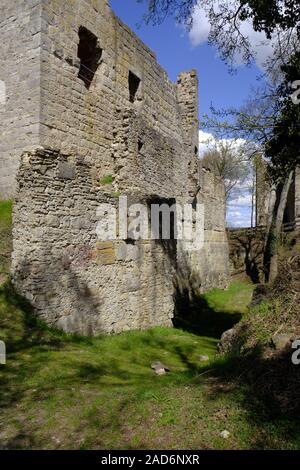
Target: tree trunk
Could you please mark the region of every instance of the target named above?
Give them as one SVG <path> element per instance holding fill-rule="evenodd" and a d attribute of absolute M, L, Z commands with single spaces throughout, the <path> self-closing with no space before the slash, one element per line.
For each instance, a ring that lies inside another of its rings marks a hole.
<path fill-rule="evenodd" d="M 256 182 L 256 174 L 253 170 L 253 175 L 251 193 L 251 228 L 255 227 L 254 226 L 254 220 L 255 202 Z"/>
<path fill-rule="evenodd" d="M 271 197 L 271 201 L 269 209 L 269 217 L 266 237 L 265 256 L 264 262 L 265 266 L 266 281 L 272 283 L 278 275 L 278 250 L 282 229 L 284 214 L 287 202 L 288 195 L 293 177 L 293 171 L 291 171 L 285 180 L 283 187 L 281 191 L 279 201 L 274 201 L 275 199 Z"/>

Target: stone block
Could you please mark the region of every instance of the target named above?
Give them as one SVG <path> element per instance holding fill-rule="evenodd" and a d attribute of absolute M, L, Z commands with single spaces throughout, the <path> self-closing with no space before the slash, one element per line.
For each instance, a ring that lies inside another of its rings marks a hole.
<path fill-rule="evenodd" d="M 62 162 L 59 164 L 58 171 L 58 177 L 64 179 L 74 179 L 75 177 L 75 167 L 71 164 L 66 162 Z"/>
<path fill-rule="evenodd" d="M 108 241 L 106 242 L 97 242 L 96 246 L 92 253 L 92 260 L 94 260 L 97 264 L 102 265 L 108 265 L 113 264 L 116 262 L 116 258 L 115 247 L 113 242 Z"/>

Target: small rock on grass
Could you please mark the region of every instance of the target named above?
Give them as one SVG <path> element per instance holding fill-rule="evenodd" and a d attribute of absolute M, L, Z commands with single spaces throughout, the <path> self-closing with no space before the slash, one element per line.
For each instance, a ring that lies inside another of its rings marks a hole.
<path fill-rule="evenodd" d="M 220 435 L 223 439 L 228 439 L 230 435 L 230 432 L 226 430 L 225 430 L 221 432 Z"/>
<path fill-rule="evenodd" d="M 169 371 L 169 368 L 159 361 L 158 361 L 151 364 L 151 368 L 155 370 L 156 375 L 162 375 L 167 374 L 165 373 Z"/>
<path fill-rule="evenodd" d="M 199 361 L 202 362 L 206 362 L 210 360 L 209 357 L 210 356 L 204 355 L 200 355 L 198 358 Z"/>
<path fill-rule="evenodd" d="M 272 337 L 272 344 L 275 349 L 279 351 L 284 350 L 288 347 L 291 347 L 292 339 L 290 334 L 277 334 Z"/>

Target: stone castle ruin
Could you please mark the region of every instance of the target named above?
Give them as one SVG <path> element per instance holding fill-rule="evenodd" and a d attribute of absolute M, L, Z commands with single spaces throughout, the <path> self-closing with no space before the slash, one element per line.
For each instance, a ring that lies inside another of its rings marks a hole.
<path fill-rule="evenodd" d="M 198 82 L 195 70 L 180 74 L 177 83 L 172 83 L 157 62 L 155 56 L 126 25 L 116 17 L 105 0 L 1 0 L 1 58 L 0 80 L 5 81 L 6 101 L 0 109 L 0 198 L 15 196 L 12 273 L 15 289 L 29 300 L 39 315 L 49 323 L 67 331 L 85 334 L 114 333 L 125 330 L 172 324 L 172 319 L 184 301 L 192 301 L 194 295 L 212 287 L 225 287 L 228 281 L 228 246 L 225 229 L 225 201 L 223 185 L 212 173 L 201 168 L 198 156 Z M 117 208 L 120 195 L 127 196 L 129 203 L 204 204 L 205 225 L 204 246 L 191 252 L 183 240 L 115 240 L 99 241 L 96 232 L 99 205 L 105 202 Z"/>

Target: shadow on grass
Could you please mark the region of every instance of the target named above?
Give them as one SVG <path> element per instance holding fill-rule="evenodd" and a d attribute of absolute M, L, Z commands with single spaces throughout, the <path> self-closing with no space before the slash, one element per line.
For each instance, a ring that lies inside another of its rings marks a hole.
<path fill-rule="evenodd" d="M 12 322 L 7 325 L 7 329 L 10 333 L 7 339 L 7 348 L 8 352 L 14 352 L 23 350 L 35 346 L 51 348 L 57 348 L 62 347 L 69 342 L 87 344 L 91 344 L 92 340 L 90 337 L 85 337 L 75 334 L 67 334 L 60 330 L 49 326 L 34 313 L 34 309 L 27 300 L 16 292 L 11 282 L 7 281 L 4 285 L 0 286 L 0 297 L 4 304 L 4 309 L 6 306 L 6 323 Z M 19 327 L 16 334 L 11 326 L 14 321 L 19 322 Z M 11 318 L 18 313 L 20 315 L 19 319 Z"/>
<path fill-rule="evenodd" d="M 122 421 L 117 414 L 112 413 L 107 416 L 107 407 L 116 408 L 116 413 L 128 405 L 139 401 L 138 396 L 146 390 L 187 381 L 196 373 L 197 366 L 192 369 L 192 361 L 188 360 L 195 347 L 181 332 L 160 329 L 109 337 L 85 338 L 73 335 L 68 335 L 49 327 L 35 316 L 31 307 L 26 300 L 16 294 L 11 284 L 0 287 L 0 325 L 6 323 L 9 330 L 6 337 L 8 357 L 6 366 L 0 367 L 0 415 L 6 423 L 16 422 L 17 429 L 3 440 L 2 448 L 9 449 L 34 448 L 42 448 L 49 445 L 40 429 L 48 419 L 48 407 L 57 403 L 55 414 L 70 422 L 73 413 L 78 414 L 86 424 L 89 433 L 95 424 L 98 436 L 107 429 L 118 429 L 122 432 Z M 151 362 L 159 359 L 168 361 L 171 357 L 172 372 L 164 377 L 156 378 L 151 368 Z M 103 414 L 103 423 L 92 416 L 85 417 L 86 408 L 103 392 L 108 405 L 98 407 L 94 415 Z M 79 391 L 87 394 L 87 400 L 77 397 Z M 32 420 L 27 419 L 30 413 L 36 417 Z M 60 399 L 67 403 L 67 409 L 63 402 L 60 410 Z M 207 339 L 207 347 L 212 346 Z M 98 445 L 103 445 L 99 440 Z"/>
<path fill-rule="evenodd" d="M 300 412 L 300 366 L 293 365 L 291 359 L 293 351 L 290 347 L 284 351 L 276 353 L 271 348 L 267 351 L 258 345 L 248 353 L 229 356 L 219 356 L 205 368 L 204 372 L 207 382 L 207 399 L 212 400 L 218 399 L 223 395 L 227 395 L 229 400 L 239 404 L 246 414 L 247 420 L 253 427 L 254 432 L 251 441 L 251 448 L 255 449 L 290 448 L 300 448 L 299 416 Z M 177 314 L 174 320 L 174 325 L 185 330 L 210 337 L 219 338 L 224 331 L 231 328 L 241 319 L 241 315 L 237 313 L 215 311 L 208 303 L 204 296 L 191 295 L 188 290 L 183 294 L 179 292 L 176 300 Z M 183 351 L 176 351 L 197 383 L 198 372 L 195 365 Z M 246 327 L 240 330 L 240 345 L 245 344 L 250 333 Z M 198 380 L 203 384 L 203 372 Z"/>
<path fill-rule="evenodd" d="M 139 396 L 152 389 L 161 390 L 168 386 L 189 383 L 205 387 L 205 399 L 214 400 L 226 395 L 229 403 L 238 403 L 252 427 L 251 448 L 264 449 L 287 447 L 289 441 L 294 448 L 300 445 L 298 418 L 300 411 L 300 368 L 291 364 L 291 350 L 276 356 L 265 357 L 258 348 L 253 355 L 218 358 L 206 366 L 193 360 L 195 346 L 194 341 L 184 341 L 182 333 L 174 330 L 172 335 L 165 336 L 159 330 L 122 335 L 116 338 L 116 342 L 106 346 L 105 342 L 113 338 L 84 338 L 67 335 L 52 329 L 36 318 L 27 302 L 16 294 L 10 284 L 1 289 L 6 302 L 23 312 L 23 333 L 9 343 L 10 358 L 5 371 L 0 368 L 0 412 L 16 413 L 19 421 L 17 432 L 6 440 L 2 447 L 7 449 L 42 448 L 49 445 L 46 434 L 40 433 L 39 422 L 28 422 L 26 409 L 18 418 L 19 409 L 26 403 L 40 403 L 41 416 L 47 406 L 47 401 L 55 399 L 59 407 L 59 400 L 68 400 L 68 412 L 64 406 L 56 411 L 61 419 L 66 419 L 65 414 L 77 414 L 87 428 L 87 439 L 82 447 L 105 447 L 100 434 L 112 430 L 121 436 L 124 424 L 121 414 L 125 416 L 129 406 L 139 403 Z M 214 311 L 207 303 L 204 297 L 194 297 L 187 316 L 176 324 L 195 333 L 207 336 L 203 340 L 206 347 L 213 347 L 213 340 L 239 320 L 240 315 Z M 164 377 L 155 378 L 150 368 L 151 361 L 157 359 L 168 361 L 169 356 L 173 358 L 179 368 Z M 113 401 L 104 394 L 106 406 L 92 402 L 102 393 L 109 394 Z M 87 393 L 86 401 L 77 401 L 82 389 Z M 75 429 L 75 436 L 85 436 L 80 426 Z M 63 445 L 76 445 L 74 434 L 70 441 L 64 441 Z M 90 402 L 89 415 L 83 408 Z M 39 377 L 33 386 L 31 377 Z M 74 397 L 68 395 L 74 388 Z M 182 307 L 186 313 L 186 303 Z M 108 405 L 112 409 L 107 413 Z M 60 447 L 54 443 L 53 448 Z M 162 356 L 165 352 L 171 355 Z"/>
<path fill-rule="evenodd" d="M 300 366 L 293 365 L 291 360 L 292 350 L 288 348 L 279 353 L 270 350 L 268 355 L 259 346 L 246 355 L 219 356 L 209 367 L 209 373 L 206 390 L 206 399 L 213 401 L 222 397 L 239 404 L 246 414 L 246 418 L 253 430 L 251 444 L 251 449 L 279 449 L 283 448 L 300 449 L 299 415 L 300 411 Z"/>
<path fill-rule="evenodd" d="M 195 334 L 219 339 L 223 332 L 233 327 L 241 318 L 241 314 L 228 312 L 219 312 L 210 307 L 205 297 L 194 293 L 190 294 L 191 290 L 187 289 L 182 291 L 177 290 L 175 300 L 175 316 L 173 322 L 174 326 Z"/>

